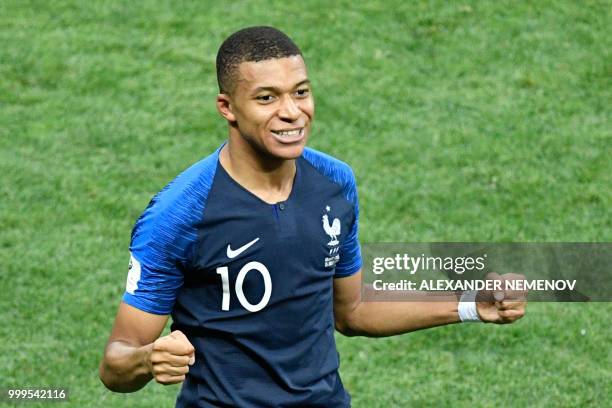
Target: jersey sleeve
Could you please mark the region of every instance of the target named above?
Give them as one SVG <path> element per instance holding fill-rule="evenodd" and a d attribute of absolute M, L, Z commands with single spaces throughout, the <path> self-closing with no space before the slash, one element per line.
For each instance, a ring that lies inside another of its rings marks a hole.
<path fill-rule="evenodd" d="M 345 194 L 345 198 L 352 204 L 354 216 L 352 224 L 347 237 L 341 245 L 340 250 L 340 259 L 336 267 L 334 278 L 337 278 L 350 276 L 358 272 L 362 266 L 362 260 L 359 240 L 358 236 L 359 216 L 359 208 L 357 190 L 355 178 L 351 169 L 347 167 L 345 179 L 343 185 L 343 189 Z"/>
<path fill-rule="evenodd" d="M 190 269 L 193 256 L 193 251 L 198 238 L 196 226 L 202 220 L 205 204 L 214 178 L 220 147 L 216 152 L 191 167 L 181 174 L 152 199 L 147 208 L 137 221 L 132 233 L 130 248 L 131 258 L 123 301 L 141 310 L 155 314 L 166 315 L 171 313 L 178 293 L 184 282 L 184 273 Z"/>
<path fill-rule="evenodd" d="M 130 262 L 125 294 L 123 298 L 124 302 L 144 311 L 162 315 L 169 314 L 172 310 L 177 293 L 183 282 L 183 270 L 188 266 L 191 243 L 195 240 L 194 231 L 190 231 L 188 223 L 181 212 L 185 210 L 175 206 L 160 208 L 164 205 L 155 198 L 139 219 L 133 229 L 130 247 Z"/>

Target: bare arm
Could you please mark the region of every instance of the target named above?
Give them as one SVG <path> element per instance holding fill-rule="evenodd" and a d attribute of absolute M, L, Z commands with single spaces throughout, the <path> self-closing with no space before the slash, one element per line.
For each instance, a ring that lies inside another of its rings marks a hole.
<path fill-rule="evenodd" d="M 359 335 L 374 337 L 389 336 L 442 325 L 461 322 L 458 315 L 458 298 L 453 292 L 444 295 L 436 294 L 435 301 L 383 301 L 361 302 L 361 271 L 349 277 L 334 279 L 334 307 L 335 323 L 337 330 L 346 335 L 353 336 Z M 493 302 L 481 301 L 477 302 L 477 308 L 481 319 L 486 322 L 499 323 L 510 323 L 524 316 L 525 301 L 509 301 Z M 373 290 L 370 286 L 363 290 Z M 415 300 L 416 293 L 410 297 Z"/>
<path fill-rule="evenodd" d="M 118 392 L 130 392 L 137 391 L 154 378 L 159 382 L 165 384 L 170 384 L 183 381 L 188 370 L 188 364 L 193 363 L 193 347 L 181 332 L 176 331 L 167 336 L 159 338 L 168 320 L 168 316 L 151 314 L 140 310 L 122 302 L 119 307 L 111 334 L 104 351 L 104 355 L 99 368 L 100 379 L 108 389 Z"/>
<path fill-rule="evenodd" d="M 349 336 L 361 335 L 375 337 L 389 336 L 441 325 L 459 322 L 458 313 L 458 302 L 456 296 L 451 294 L 442 298 L 438 296 L 437 301 L 407 302 L 382 301 L 378 302 L 361 302 L 361 271 L 353 275 L 345 278 L 338 278 L 334 280 L 334 309 L 336 328 L 342 333 Z"/>

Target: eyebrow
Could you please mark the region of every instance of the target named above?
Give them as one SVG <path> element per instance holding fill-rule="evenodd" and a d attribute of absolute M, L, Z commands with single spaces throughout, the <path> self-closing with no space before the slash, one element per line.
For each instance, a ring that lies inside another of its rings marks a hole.
<path fill-rule="evenodd" d="M 256 94 L 262 91 L 269 91 L 277 93 L 283 92 L 280 88 L 272 86 L 265 86 L 263 87 L 258 87 L 251 93 Z M 293 86 L 292 89 L 293 89 L 306 84 L 310 84 L 312 82 L 308 79 L 304 79 L 306 80 L 301 81 Z"/>

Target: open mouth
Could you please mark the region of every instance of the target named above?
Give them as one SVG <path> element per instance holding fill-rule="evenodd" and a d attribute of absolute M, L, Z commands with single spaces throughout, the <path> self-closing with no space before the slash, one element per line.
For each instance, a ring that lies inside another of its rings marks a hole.
<path fill-rule="evenodd" d="M 275 135 L 276 139 L 284 143 L 289 142 L 293 142 L 301 140 L 304 134 L 304 127 L 300 128 L 294 129 L 274 130 L 270 131 Z"/>

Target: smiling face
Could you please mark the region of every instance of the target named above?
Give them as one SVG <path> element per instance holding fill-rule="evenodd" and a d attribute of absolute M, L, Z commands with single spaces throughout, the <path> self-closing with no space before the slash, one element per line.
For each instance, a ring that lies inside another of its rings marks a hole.
<path fill-rule="evenodd" d="M 228 120 L 231 127 L 230 136 L 238 146 L 246 147 L 245 143 L 258 154 L 271 158 L 288 160 L 296 158 L 301 155 L 310 132 L 314 111 L 314 104 L 305 64 L 300 55 L 271 59 L 255 62 L 243 62 L 237 67 L 233 90 L 228 94 L 219 94 L 217 98 L 218 111 Z"/>

